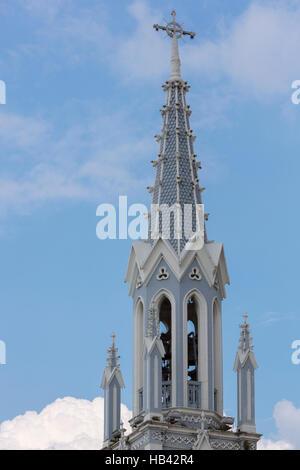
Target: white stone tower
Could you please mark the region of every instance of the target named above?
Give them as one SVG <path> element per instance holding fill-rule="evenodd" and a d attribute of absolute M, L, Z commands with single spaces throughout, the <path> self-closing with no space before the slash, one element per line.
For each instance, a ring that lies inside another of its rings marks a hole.
<path fill-rule="evenodd" d="M 254 371 L 256 364 L 250 345 L 248 325 L 243 327 L 243 341 L 238 352 L 235 367 L 241 384 L 238 388 L 240 413 L 237 432 L 232 431 L 234 419 L 223 416 L 222 314 L 222 302 L 226 295 L 225 286 L 229 281 L 223 245 L 208 240 L 205 225 L 208 214 L 203 215 L 202 193 L 205 188 L 199 185 L 198 171 L 201 167 L 193 148 L 195 138 L 189 122 L 191 111 L 185 100 L 190 86 L 181 77 L 178 39 L 183 35 L 194 37 L 195 33 L 184 31 L 176 21 L 173 10 L 172 21 L 166 26 L 153 25 L 156 30 L 165 30 L 172 40 L 171 76 L 163 86 L 166 96 L 166 103 L 161 111 L 163 120 L 161 133 L 155 137 L 159 144 L 158 158 L 152 162 L 156 172 L 154 185 L 148 188 L 152 196 L 152 207 L 149 219 L 151 228 L 148 240 L 133 242 L 125 280 L 130 284 L 129 294 L 133 297 L 133 404 L 132 433 L 126 437 L 120 432 L 106 433 L 104 448 L 109 449 L 212 449 L 255 449 L 260 436 L 256 433 L 254 421 Z M 251 391 L 247 388 L 249 383 L 250 372 Z M 169 230 L 166 237 L 165 225 Z"/>

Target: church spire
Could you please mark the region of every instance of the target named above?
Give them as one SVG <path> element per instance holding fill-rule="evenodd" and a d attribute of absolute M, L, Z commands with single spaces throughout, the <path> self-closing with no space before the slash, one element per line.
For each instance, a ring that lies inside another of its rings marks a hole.
<path fill-rule="evenodd" d="M 206 188 L 199 188 L 198 169 L 201 168 L 201 163 L 196 161 L 193 145 L 195 137 L 190 126 L 189 118 L 191 114 L 190 106 L 186 104 L 186 93 L 189 89 L 188 83 L 183 81 L 180 70 L 180 61 L 178 47 L 178 39 L 185 35 L 194 38 L 195 33 L 183 30 L 180 24 L 175 21 L 176 11 L 172 11 L 172 21 L 165 26 L 156 25 L 152 26 L 157 30 L 164 30 L 172 40 L 171 75 L 169 79 L 163 87 L 166 92 L 166 103 L 161 111 L 163 122 L 161 134 L 155 136 L 160 146 L 157 160 L 152 162 L 156 170 L 156 174 L 154 186 L 148 188 L 152 196 L 152 209 L 157 212 L 151 214 L 151 228 L 156 238 L 160 235 L 164 238 L 168 239 L 175 252 L 179 257 L 189 239 L 198 232 L 204 231 L 204 224 L 200 224 L 198 208 L 202 201 L 201 193 Z M 164 210 L 168 211 L 169 220 L 168 229 L 168 234 L 164 234 L 164 228 L 159 213 L 164 217 Z M 170 214 L 170 207 L 173 212 L 173 220 Z"/>

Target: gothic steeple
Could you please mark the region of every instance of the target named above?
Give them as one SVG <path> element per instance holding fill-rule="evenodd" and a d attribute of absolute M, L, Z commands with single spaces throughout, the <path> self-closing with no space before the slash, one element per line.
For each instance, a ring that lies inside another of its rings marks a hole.
<path fill-rule="evenodd" d="M 132 432 L 128 437 L 127 445 L 132 449 L 232 449 L 255 448 L 259 437 L 250 426 L 248 435 L 241 427 L 242 434 L 232 431 L 233 418 L 223 416 L 222 317 L 222 302 L 226 295 L 225 286 L 229 281 L 223 245 L 206 240 L 201 194 L 204 188 L 200 188 L 197 172 L 201 165 L 197 162 L 193 146 L 194 138 L 189 121 L 191 111 L 186 102 L 187 83 L 181 78 L 178 40 L 183 34 L 194 38 L 194 33 L 186 31 L 175 21 L 175 12 L 172 12 L 172 21 L 166 26 L 153 25 L 155 29 L 166 31 L 172 40 L 171 76 L 163 86 L 166 93 L 166 103 L 162 110 L 163 124 L 161 134 L 155 137 L 159 143 L 158 159 L 152 163 L 156 169 L 155 184 L 148 188 L 152 194 L 151 223 L 151 240 L 133 241 L 125 280 L 130 284 L 129 294 L 133 299 L 133 417 L 131 421 Z M 247 327 L 243 327 L 243 338 L 241 354 L 251 346 Z M 247 406 L 244 393 L 242 388 L 242 407 Z M 237 366 L 244 375 L 243 363 L 238 361 Z M 164 227 L 164 211 L 168 223 Z M 117 443 L 109 447 L 116 449 Z M 167 227 L 170 233 L 163 233 Z M 202 212 L 196 210 L 197 205 Z"/>
<path fill-rule="evenodd" d="M 190 106 L 186 102 L 186 94 L 189 89 L 188 83 L 183 81 L 180 70 L 180 61 L 178 47 L 178 39 L 183 35 L 189 35 L 192 39 L 196 33 L 185 31 L 175 20 L 175 11 L 172 12 L 173 21 L 165 27 L 157 25 L 152 26 L 157 30 L 164 30 L 172 39 L 171 76 L 163 86 L 166 96 L 166 103 L 161 111 L 163 121 L 161 134 L 155 136 L 159 144 L 158 159 L 152 162 L 156 169 L 156 173 L 154 186 L 148 188 L 152 195 L 151 226 L 155 235 L 163 235 L 163 238 L 168 238 L 177 255 L 181 253 L 192 234 L 205 228 L 200 226 L 200 219 L 197 226 L 197 204 L 202 204 L 201 192 L 205 189 L 199 187 L 198 169 L 201 168 L 201 163 L 196 161 L 196 156 L 193 145 L 195 137 L 190 126 L 189 118 L 191 114 Z M 164 228 L 158 218 L 158 211 L 162 212 L 171 207 L 175 210 L 168 226 L 168 236 L 164 236 Z"/>
<path fill-rule="evenodd" d="M 124 384 L 118 361 L 119 357 L 117 354 L 118 350 L 115 344 L 115 334 L 112 332 L 112 344 L 108 351 L 107 365 L 104 371 L 102 379 L 101 387 L 104 391 L 104 446 L 106 446 L 114 436 L 119 437 L 120 431 L 121 398 L 121 388 L 124 388 Z"/>

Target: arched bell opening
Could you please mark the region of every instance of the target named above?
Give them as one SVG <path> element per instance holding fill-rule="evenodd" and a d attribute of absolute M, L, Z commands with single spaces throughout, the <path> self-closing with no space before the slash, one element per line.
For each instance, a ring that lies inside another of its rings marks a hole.
<path fill-rule="evenodd" d="M 188 380 L 197 381 L 198 379 L 198 329 L 197 306 L 196 301 L 193 296 L 188 299 L 188 316 L 187 333 L 188 355 Z"/>
<path fill-rule="evenodd" d="M 213 327 L 213 379 L 214 383 L 213 394 L 213 409 L 217 412 L 222 415 L 223 411 L 223 379 L 222 350 L 222 322 L 221 311 L 219 303 L 215 298 L 213 305 L 213 323 L 212 321 Z"/>
<path fill-rule="evenodd" d="M 138 414 L 143 410 L 144 404 L 144 337 L 144 307 L 143 303 L 140 298 L 136 305 L 135 311 L 134 324 L 134 364 L 133 371 L 134 369 L 133 383 L 135 395 L 134 404 L 134 415 Z"/>
<path fill-rule="evenodd" d="M 163 297 L 159 305 L 160 337 L 164 347 L 165 353 L 162 359 L 162 407 L 166 408 L 171 406 L 171 395 L 172 373 L 172 311 L 171 304 L 168 298 Z"/>
<path fill-rule="evenodd" d="M 191 295 L 187 301 L 187 335 L 186 339 L 187 345 L 187 393 L 188 407 L 196 408 L 200 408 L 201 398 L 201 385 L 199 379 L 200 375 L 199 366 L 199 306 L 195 296 Z"/>

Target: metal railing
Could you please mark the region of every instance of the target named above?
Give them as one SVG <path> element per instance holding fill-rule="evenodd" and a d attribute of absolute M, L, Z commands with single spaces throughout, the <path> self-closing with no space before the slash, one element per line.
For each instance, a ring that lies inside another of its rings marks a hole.
<path fill-rule="evenodd" d="M 200 409 L 201 407 L 201 383 L 196 381 L 187 381 L 188 401 L 188 407 Z M 162 408 L 170 408 L 172 405 L 172 385 L 171 381 L 162 382 Z M 138 404 L 139 412 L 141 412 L 144 407 L 143 388 L 138 389 Z"/>
<path fill-rule="evenodd" d="M 196 381 L 191 381 L 191 380 L 187 382 L 188 390 L 188 407 L 195 408 L 201 408 L 201 383 Z"/>
<path fill-rule="evenodd" d="M 168 408 L 172 406 L 171 391 L 172 393 L 171 385 L 171 381 L 165 381 L 167 382 L 162 382 L 162 408 Z"/>

